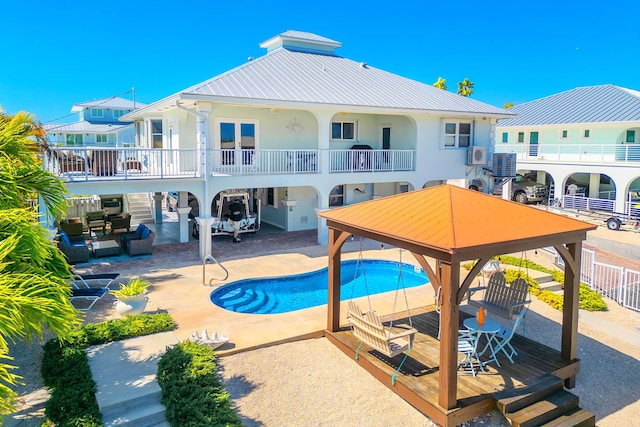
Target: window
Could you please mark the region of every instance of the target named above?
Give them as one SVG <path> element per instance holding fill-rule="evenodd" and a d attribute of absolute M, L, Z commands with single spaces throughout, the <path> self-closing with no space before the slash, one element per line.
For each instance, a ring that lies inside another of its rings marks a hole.
<path fill-rule="evenodd" d="M 162 120 L 151 120 L 151 128 L 152 144 L 152 148 L 163 148 L 163 134 L 162 136 L 163 131 Z"/>
<path fill-rule="evenodd" d="M 589 139 L 590 137 L 590 130 L 586 129 L 583 132 L 583 138 L 585 139 Z"/>
<path fill-rule="evenodd" d="M 502 143 L 508 143 L 508 132 L 503 132 L 502 135 Z"/>
<path fill-rule="evenodd" d="M 81 134 L 67 134 L 66 137 L 66 145 L 71 146 L 82 146 L 83 144 L 83 135 Z"/>
<path fill-rule="evenodd" d="M 467 122 L 446 122 L 444 126 L 444 143 L 445 147 L 466 147 L 470 146 L 471 140 L 471 123 Z"/>
<path fill-rule="evenodd" d="M 103 109 L 93 108 L 91 110 L 91 117 L 99 118 L 103 117 Z"/>
<path fill-rule="evenodd" d="M 332 122 L 332 129 L 331 140 L 355 140 L 356 130 L 356 122 Z"/>
<path fill-rule="evenodd" d="M 107 143 L 107 134 L 96 134 L 96 143 Z"/>
<path fill-rule="evenodd" d="M 627 130 L 626 133 L 626 142 L 629 143 L 635 143 L 635 130 Z"/>
<path fill-rule="evenodd" d="M 566 130 L 562 130 L 561 135 L 561 139 L 567 139 L 568 137 L 568 131 Z"/>
<path fill-rule="evenodd" d="M 125 110 L 117 109 L 115 110 L 113 110 L 113 114 L 114 118 L 118 118 L 126 114 L 126 112 Z"/>
<path fill-rule="evenodd" d="M 344 205 L 344 186 L 342 185 L 338 185 L 331 190 L 329 197 L 329 207 L 333 207 L 342 206 Z"/>
<path fill-rule="evenodd" d="M 517 141 L 519 143 L 524 143 L 524 139 L 525 135 L 524 132 L 518 132 Z"/>

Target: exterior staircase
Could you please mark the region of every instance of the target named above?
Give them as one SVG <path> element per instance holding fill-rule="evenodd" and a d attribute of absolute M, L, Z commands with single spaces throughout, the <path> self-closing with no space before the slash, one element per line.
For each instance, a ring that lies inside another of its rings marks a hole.
<path fill-rule="evenodd" d="M 150 224 L 155 222 L 155 218 L 154 218 L 151 200 L 148 193 L 131 193 L 129 194 L 125 194 L 127 211 L 131 216 L 131 222 L 132 226 L 143 223 Z"/>
<path fill-rule="evenodd" d="M 578 426 L 582 427 L 595 426 L 595 415 L 580 408 L 578 396 L 565 390 L 562 379 L 551 374 L 546 374 L 533 383 L 521 388 L 511 389 L 496 394 L 497 406 L 513 427 L 551 426 L 558 427 L 562 426 L 569 427 Z"/>

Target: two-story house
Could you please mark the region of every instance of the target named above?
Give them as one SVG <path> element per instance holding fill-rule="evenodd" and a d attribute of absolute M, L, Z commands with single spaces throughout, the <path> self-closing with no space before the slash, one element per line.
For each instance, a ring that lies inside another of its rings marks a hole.
<path fill-rule="evenodd" d="M 118 97 L 109 98 L 79 103 L 72 106 L 71 113 L 78 113 L 78 121 L 71 123 L 48 123 L 44 125 L 47 135 L 48 141 L 51 146 L 83 147 L 88 146 L 127 147 L 135 144 L 135 130 L 132 122 L 121 122 L 120 118 L 126 114 L 145 106 L 145 104 Z"/>
<path fill-rule="evenodd" d="M 589 199 L 590 205 L 599 209 L 620 212 L 629 212 L 637 203 L 637 196 L 640 192 L 640 91 L 608 84 L 604 85 L 577 88 L 515 106 L 512 110 L 518 118 L 500 120 L 497 125 L 495 150 L 499 153 L 516 153 L 518 169 L 522 172 L 529 172 L 537 175 L 538 181 L 552 184 L 555 191 L 554 197 L 561 200 L 569 191 L 569 185 L 577 185 L 570 191 Z"/>
<path fill-rule="evenodd" d="M 341 57 L 336 52 L 341 43 L 311 33 L 288 31 L 261 43 L 267 54 L 125 115 L 120 119 L 135 122 L 136 148 L 120 149 L 117 173 L 108 177 L 77 173 L 63 174 L 72 192 L 98 187 L 105 192 L 178 192 L 181 242 L 187 235 L 188 200 L 197 199 L 201 226 L 207 229 L 207 219 L 216 208 L 216 196 L 223 191 L 242 189 L 251 194 L 253 208 L 260 211 L 261 220 L 288 231 L 318 229 L 318 242 L 327 243 L 327 228 L 316 216 L 317 210 L 363 201 L 446 182 L 466 187 L 470 180 L 484 175 L 483 167 L 489 167 L 486 154 L 494 142 L 495 126 L 498 119 L 514 117 L 511 112 L 384 71 L 364 62 Z M 145 166 L 134 174 L 127 170 L 125 159 L 141 161 Z M 201 236 L 201 242 L 211 241 Z"/>

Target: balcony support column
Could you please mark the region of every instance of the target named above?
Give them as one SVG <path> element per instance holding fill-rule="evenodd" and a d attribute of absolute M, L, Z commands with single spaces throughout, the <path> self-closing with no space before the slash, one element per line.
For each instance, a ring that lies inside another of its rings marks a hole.
<path fill-rule="evenodd" d="M 164 197 L 161 193 L 157 192 L 153 194 L 154 203 L 154 207 L 153 205 L 155 219 L 155 223 L 158 224 L 162 224 L 162 205 Z"/>
<path fill-rule="evenodd" d="M 176 210 L 178 214 L 179 224 L 179 242 L 184 243 L 189 242 L 189 220 L 188 215 L 192 208 L 187 206 L 188 207 L 177 207 Z"/>
<path fill-rule="evenodd" d="M 212 226 L 214 219 L 212 216 L 205 216 L 201 217 L 197 217 L 194 219 L 198 222 L 199 228 L 199 251 L 200 259 L 202 259 L 206 256 L 211 256 L 212 246 Z"/>

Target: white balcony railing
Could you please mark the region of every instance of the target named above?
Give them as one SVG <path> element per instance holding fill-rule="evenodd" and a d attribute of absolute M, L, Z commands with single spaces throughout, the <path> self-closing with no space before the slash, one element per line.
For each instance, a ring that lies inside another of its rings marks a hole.
<path fill-rule="evenodd" d="M 498 144 L 495 145 L 495 153 L 515 153 L 518 160 L 531 161 L 541 160 L 567 162 L 568 163 L 640 163 L 640 144 L 525 144 Z"/>
<path fill-rule="evenodd" d="M 56 147 L 48 149 L 43 157 L 43 168 L 69 181 L 107 180 L 148 179 L 194 177 L 200 176 L 195 149 L 179 149 L 120 148 L 116 149 L 96 147 Z"/>
<path fill-rule="evenodd" d="M 317 150 L 295 149 L 291 150 L 211 149 L 207 152 L 209 168 L 212 174 L 230 176 L 247 175 L 295 174 L 344 173 L 410 171 L 415 170 L 415 150 Z M 57 147 L 48 149 L 43 158 L 43 168 L 68 181 L 151 179 L 190 177 L 202 178 L 205 174 L 198 162 L 197 149 L 108 148 L 103 147 Z M 328 168 L 321 168 L 321 157 L 329 160 Z"/>

